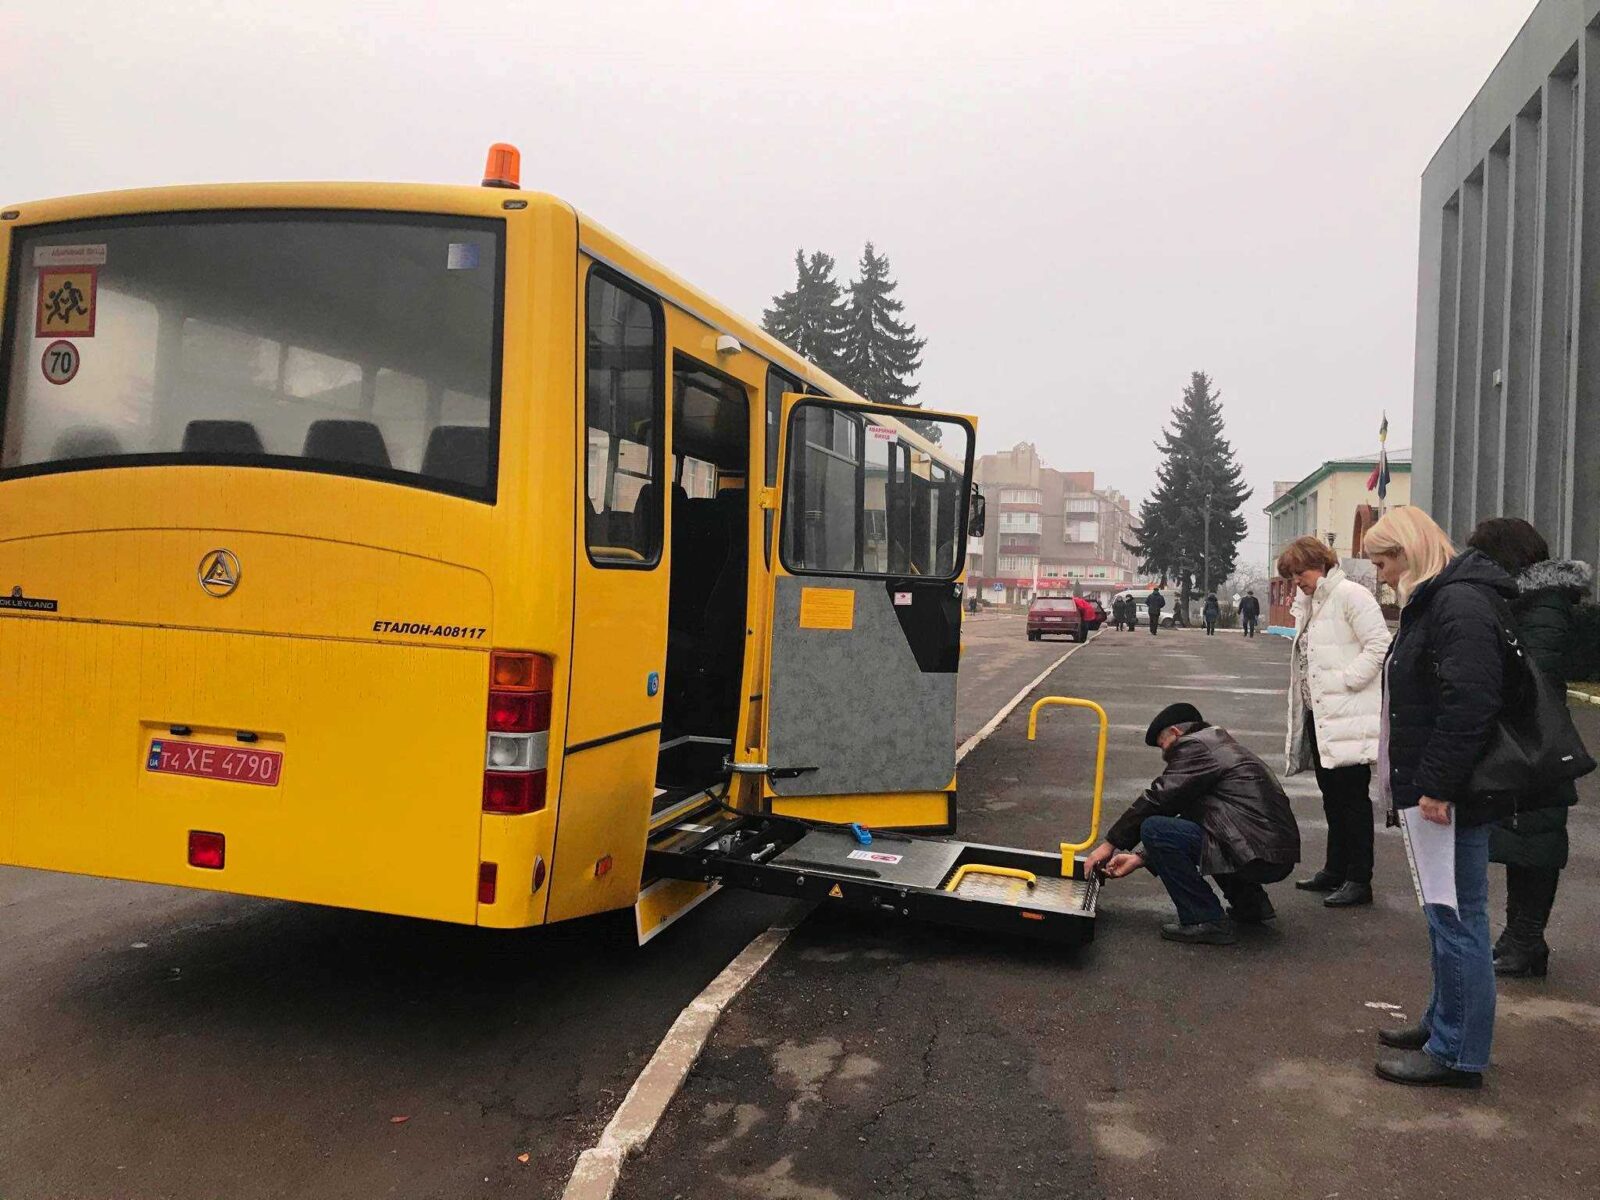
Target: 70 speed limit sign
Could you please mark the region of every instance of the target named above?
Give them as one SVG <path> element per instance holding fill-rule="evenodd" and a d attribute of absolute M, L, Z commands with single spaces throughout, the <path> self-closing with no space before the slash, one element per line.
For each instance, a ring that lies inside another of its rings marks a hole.
<path fill-rule="evenodd" d="M 75 377 L 81 364 L 81 353 L 72 342 L 64 340 L 56 340 L 46 347 L 41 362 L 42 371 L 46 380 L 51 383 L 59 385 L 68 383 Z"/>

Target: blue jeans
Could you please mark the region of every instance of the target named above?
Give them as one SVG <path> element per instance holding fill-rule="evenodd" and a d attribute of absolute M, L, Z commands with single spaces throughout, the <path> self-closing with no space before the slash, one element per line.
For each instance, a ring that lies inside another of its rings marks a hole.
<path fill-rule="evenodd" d="M 1224 910 L 1216 895 L 1201 873 L 1199 866 L 1204 835 L 1200 824 L 1185 819 L 1155 815 L 1144 819 L 1139 830 L 1146 863 L 1164 884 L 1176 908 L 1180 924 L 1191 925 L 1224 920 Z M 1231 905 L 1242 911 L 1256 910 L 1268 900 L 1262 883 L 1280 881 L 1291 870 L 1287 865 L 1253 864 L 1240 872 L 1216 875 L 1216 881 Z"/>
<path fill-rule="evenodd" d="M 1458 910 L 1436 905 L 1425 906 L 1432 952 L 1433 992 L 1421 1024 L 1431 1032 L 1425 1051 L 1437 1060 L 1458 1070 L 1482 1072 L 1489 1062 L 1496 1002 L 1496 989 L 1487 909 L 1489 826 L 1456 830 L 1455 869 Z"/>

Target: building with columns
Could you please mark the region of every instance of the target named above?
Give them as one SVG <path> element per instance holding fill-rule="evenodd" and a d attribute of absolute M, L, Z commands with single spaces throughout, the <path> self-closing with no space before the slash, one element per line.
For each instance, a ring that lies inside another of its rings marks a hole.
<path fill-rule="evenodd" d="M 1481 518 L 1498 515 L 1524 516 L 1540 529 L 1556 554 L 1593 561 L 1600 557 L 1600 295 L 1600 0 L 1541 0 L 1423 173 L 1413 440 L 1415 498 L 1460 542 Z"/>

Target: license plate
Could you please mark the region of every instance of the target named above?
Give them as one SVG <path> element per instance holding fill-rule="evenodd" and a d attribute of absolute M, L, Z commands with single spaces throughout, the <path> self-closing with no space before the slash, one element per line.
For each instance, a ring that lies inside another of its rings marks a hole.
<path fill-rule="evenodd" d="M 150 745 L 147 761 L 147 771 L 275 787 L 279 785 L 283 756 L 282 752 L 171 739 L 153 739 Z"/>

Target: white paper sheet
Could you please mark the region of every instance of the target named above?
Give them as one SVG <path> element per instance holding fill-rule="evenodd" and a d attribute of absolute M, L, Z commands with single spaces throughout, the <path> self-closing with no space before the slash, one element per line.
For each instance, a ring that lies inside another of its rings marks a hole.
<path fill-rule="evenodd" d="M 1421 905 L 1436 904 L 1456 910 L 1458 906 L 1455 870 L 1455 811 L 1451 807 L 1451 824 L 1441 825 L 1425 820 L 1419 806 L 1400 809 L 1401 824 L 1414 885 Z"/>

